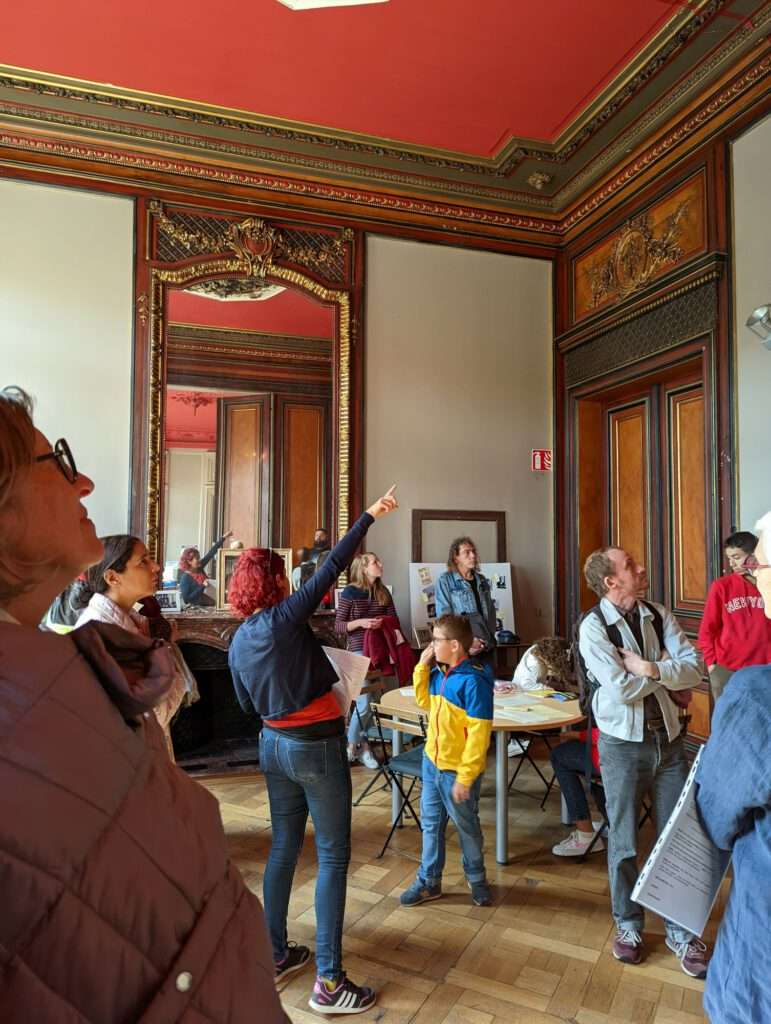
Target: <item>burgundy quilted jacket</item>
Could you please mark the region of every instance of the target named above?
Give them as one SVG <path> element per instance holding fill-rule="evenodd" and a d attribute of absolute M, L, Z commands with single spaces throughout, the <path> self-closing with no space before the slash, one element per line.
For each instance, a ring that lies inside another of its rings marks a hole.
<path fill-rule="evenodd" d="M 136 636 L 110 647 L 115 636 L 130 637 L 117 627 L 89 626 L 64 637 L 0 621 L 0 1021 L 46 1024 L 274 1024 L 287 1021 L 275 991 L 272 959 L 261 906 L 229 861 L 216 799 L 169 762 L 154 716 L 141 713 L 165 693 L 164 647 L 151 651 L 153 642 Z M 104 643 L 125 665 L 121 670 Z"/>

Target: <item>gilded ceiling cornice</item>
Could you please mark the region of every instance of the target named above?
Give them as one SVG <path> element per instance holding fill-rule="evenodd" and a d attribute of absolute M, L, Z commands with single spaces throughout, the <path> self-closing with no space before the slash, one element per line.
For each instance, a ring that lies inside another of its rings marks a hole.
<path fill-rule="evenodd" d="M 272 192 L 364 206 L 406 215 L 465 221 L 472 224 L 556 235 L 559 231 L 558 222 L 532 216 L 473 207 L 460 206 L 412 197 L 370 192 L 354 188 L 303 180 L 297 180 L 168 158 L 161 158 L 131 151 L 48 138 L 0 131 L 0 146 L 21 151 L 142 170 L 151 176 L 146 184 L 155 184 L 151 175 L 160 173 L 191 179 L 206 180 Z"/>
<path fill-rule="evenodd" d="M 679 9 L 647 45 L 592 102 L 569 123 L 553 143 L 522 137 L 510 137 L 492 157 L 482 157 L 453 150 L 409 144 L 356 132 L 339 131 L 312 124 L 267 116 L 128 89 L 104 86 L 78 79 L 0 65 L 0 87 L 141 114 L 167 117 L 194 124 L 256 134 L 268 139 L 349 153 L 476 175 L 506 177 L 525 159 L 564 163 L 662 69 L 730 0 L 692 0 L 687 9 Z M 276 150 L 262 150 L 263 157 L 276 159 Z M 159 142 L 168 133 L 161 132 Z"/>
<path fill-rule="evenodd" d="M 21 131 L 16 125 L 4 129 L 0 124 L 0 146 L 23 153 L 101 166 L 99 174 L 86 169 L 85 176 L 111 180 L 117 175 L 108 168 L 126 168 L 145 175 L 145 179 L 132 174 L 131 180 L 140 187 L 156 187 L 160 175 L 178 178 L 188 188 L 193 181 L 216 183 L 343 206 L 356 217 L 356 208 L 401 217 L 432 220 L 441 230 L 527 233 L 535 241 L 557 242 L 616 195 L 650 171 L 657 162 L 676 152 L 682 158 L 692 140 L 697 143 L 712 120 L 721 125 L 766 94 L 767 90 L 757 91 L 771 72 L 771 51 L 768 42 L 752 56 L 744 55 L 745 62 L 731 79 L 725 74 L 721 86 L 713 91 L 703 90 L 703 98 L 679 121 L 672 120 L 648 146 L 637 151 L 620 169 L 593 191 L 589 191 L 600 170 L 595 166 L 576 205 L 562 214 L 539 216 L 522 208 L 529 197 L 512 210 L 511 193 L 505 207 L 455 203 L 449 195 L 445 201 L 420 195 L 374 190 L 368 187 L 271 173 L 226 164 L 193 161 L 184 154 L 159 155 L 110 144 L 100 139 L 89 141 Z M 649 110 L 650 122 L 665 112 L 663 106 Z M 14 167 L 20 162 L 14 157 L 5 156 L 4 165 Z M 765 6 L 763 18 L 771 20 L 771 2 Z M 81 177 L 85 173 L 68 167 L 63 172 Z"/>

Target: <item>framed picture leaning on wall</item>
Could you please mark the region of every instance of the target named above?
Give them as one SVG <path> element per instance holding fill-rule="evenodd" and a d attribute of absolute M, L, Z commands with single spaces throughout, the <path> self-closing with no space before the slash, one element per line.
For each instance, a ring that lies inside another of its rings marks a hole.
<path fill-rule="evenodd" d="M 218 552 L 217 583 L 217 609 L 226 610 L 230 608 L 227 596 L 235 565 L 243 552 L 243 548 L 236 549 L 222 549 Z"/>
<path fill-rule="evenodd" d="M 217 585 L 217 610 L 226 610 L 230 608 L 228 593 L 233 572 L 236 564 L 244 549 L 224 549 L 219 551 L 218 556 Z M 284 559 L 285 571 L 286 576 L 289 581 L 290 591 L 293 589 L 291 580 L 292 562 L 292 550 L 288 548 L 272 548 L 273 551 Z"/>

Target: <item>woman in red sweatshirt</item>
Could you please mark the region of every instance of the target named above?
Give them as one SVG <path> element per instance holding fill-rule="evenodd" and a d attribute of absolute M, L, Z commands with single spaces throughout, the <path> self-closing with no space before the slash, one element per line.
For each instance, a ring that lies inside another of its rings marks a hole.
<path fill-rule="evenodd" d="M 771 622 L 764 614 L 764 602 L 752 574 L 754 551 L 758 541 L 753 533 L 742 531 L 731 534 L 724 542 L 724 549 L 731 571 L 713 582 L 708 595 L 698 635 L 698 642 L 710 675 L 710 683 L 714 698 L 718 698 L 731 674 L 742 667 L 771 663 Z"/>

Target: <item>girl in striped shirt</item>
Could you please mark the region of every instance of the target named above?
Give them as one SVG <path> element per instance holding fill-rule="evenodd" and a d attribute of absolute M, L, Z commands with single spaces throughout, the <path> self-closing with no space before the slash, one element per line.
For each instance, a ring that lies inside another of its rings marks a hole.
<path fill-rule="evenodd" d="M 371 552 L 366 552 L 357 556 L 352 562 L 349 577 L 350 581 L 340 595 L 335 624 L 336 632 L 346 638 L 346 649 L 356 653 L 363 652 L 366 629 L 379 629 L 385 616 L 397 616 L 391 595 L 382 582 L 383 566 L 377 555 Z M 379 766 L 368 744 L 366 733 L 371 717 L 369 694 L 361 694 L 356 703 L 356 711 L 352 714 L 348 730 L 348 757 L 351 762 L 358 760 L 368 768 L 376 770 Z"/>

